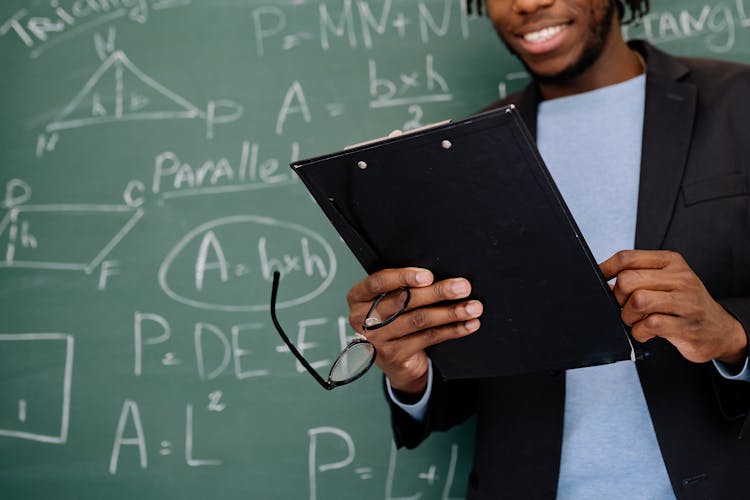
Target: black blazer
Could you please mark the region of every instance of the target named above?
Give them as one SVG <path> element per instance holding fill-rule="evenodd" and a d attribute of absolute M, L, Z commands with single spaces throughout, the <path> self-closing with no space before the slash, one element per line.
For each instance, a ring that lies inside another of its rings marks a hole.
<path fill-rule="evenodd" d="M 641 249 L 670 249 L 680 252 L 714 297 L 750 331 L 750 121 L 750 67 L 715 61 L 673 57 L 639 41 L 631 44 L 647 61 L 645 116 L 635 247 Z M 565 392 L 565 373 L 557 372 L 486 379 L 443 382 L 437 375 L 425 421 L 418 424 L 394 404 L 390 405 L 396 445 L 414 448 L 433 430 L 444 430 L 476 413 L 477 419 L 475 454 L 468 495 L 469 499 L 554 499 L 556 495 L 562 439 Z M 697 364 L 687 361 L 666 340 L 655 338 L 644 345 L 648 355 L 636 366 L 673 489 L 678 498 L 750 499 L 750 383 L 723 379 L 710 363 Z M 494 106 L 515 103 L 534 135 L 539 95 L 534 85 Z"/>

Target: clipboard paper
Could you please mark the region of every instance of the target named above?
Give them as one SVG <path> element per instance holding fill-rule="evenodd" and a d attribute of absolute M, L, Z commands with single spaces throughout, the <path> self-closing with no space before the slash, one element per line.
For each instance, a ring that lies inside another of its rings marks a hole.
<path fill-rule="evenodd" d="M 499 376 L 580 367 L 631 359 L 630 335 L 620 318 L 617 303 L 515 108 L 509 106 L 457 121 L 295 163 L 293 168 L 368 274 L 384 268 L 415 266 L 431 269 L 437 280 L 452 277 L 466 277 L 472 284 L 472 297 L 484 303 L 481 329 L 469 336 L 433 346 L 428 353 L 441 376 L 447 379 Z"/>

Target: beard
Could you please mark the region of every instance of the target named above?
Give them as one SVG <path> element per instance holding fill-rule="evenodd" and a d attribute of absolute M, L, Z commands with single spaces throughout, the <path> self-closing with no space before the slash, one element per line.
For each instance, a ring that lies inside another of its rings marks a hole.
<path fill-rule="evenodd" d="M 603 50 L 607 39 L 612 28 L 612 20 L 617 8 L 615 0 L 607 1 L 607 6 L 603 16 L 598 18 L 592 5 L 589 28 L 589 33 L 582 52 L 578 59 L 562 70 L 553 74 L 537 74 L 510 45 L 500 32 L 496 30 L 501 40 L 508 50 L 512 54 L 520 61 L 526 70 L 537 83 L 552 85 L 566 84 L 581 75 L 597 61 Z"/>

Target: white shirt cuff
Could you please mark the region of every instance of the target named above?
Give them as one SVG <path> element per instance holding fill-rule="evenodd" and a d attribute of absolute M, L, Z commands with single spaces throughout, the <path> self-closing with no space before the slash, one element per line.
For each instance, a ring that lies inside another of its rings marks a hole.
<path fill-rule="evenodd" d="M 428 376 L 427 385 L 424 393 L 420 400 L 413 404 L 405 404 L 399 401 L 395 395 L 391 386 L 390 382 L 386 376 L 386 386 L 388 395 L 393 402 L 402 409 L 417 422 L 422 422 L 425 417 L 432 388 L 433 372 L 431 360 L 428 367 Z"/>
<path fill-rule="evenodd" d="M 721 376 L 726 379 L 733 380 L 740 380 L 750 382 L 750 377 L 749 358 L 746 357 L 742 369 L 737 373 L 733 373 L 733 371 L 728 369 L 727 365 L 717 360 L 713 360 L 714 365 Z"/>

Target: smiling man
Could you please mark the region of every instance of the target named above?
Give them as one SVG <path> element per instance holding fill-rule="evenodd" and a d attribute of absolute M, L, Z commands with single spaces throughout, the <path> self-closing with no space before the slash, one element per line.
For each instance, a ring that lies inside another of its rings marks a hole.
<path fill-rule="evenodd" d="M 592 90 L 641 73 L 642 67 L 636 53 L 629 49 L 622 38 L 617 19 L 618 7 L 614 1 L 596 2 L 542 2 L 538 13 L 524 15 L 526 9 L 538 10 L 534 5 L 523 5 L 527 2 L 491 2 L 488 6 L 491 17 L 497 32 L 509 51 L 516 55 L 535 81 L 544 88 L 543 97 L 547 99 Z"/>
<path fill-rule="evenodd" d="M 473 415 L 477 416 L 475 459 L 468 490 L 469 499 L 660 499 L 687 498 L 744 499 L 750 496 L 746 478 L 750 475 L 750 373 L 748 369 L 748 332 L 750 328 L 750 132 L 746 122 L 750 107 L 750 68 L 728 63 L 670 56 L 643 42 L 624 42 L 621 32 L 622 18 L 635 19 L 649 11 L 646 0 L 487 0 L 486 9 L 501 39 L 532 75 L 532 85 L 494 106 L 515 103 L 532 133 L 547 165 L 607 279 L 616 279 L 613 291 L 622 308 L 622 318 L 647 353 L 644 359 L 573 370 L 477 380 L 443 381 L 424 350 L 431 345 L 472 334 L 480 328 L 483 303 L 468 299 L 472 284 L 460 277 L 435 282 L 429 270 L 412 268 L 380 270 L 354 285 L 348 296 L 351 325 L 357 329 L 376 295 L 405 285 L 412 291 L 408 309 L 393 322 L 367 335 L 378 351 L 377 364 L 384 371 L 396 444 L 414 448 L 434 430 L 445 430 Z"/>

